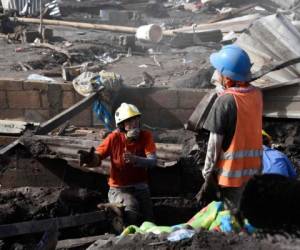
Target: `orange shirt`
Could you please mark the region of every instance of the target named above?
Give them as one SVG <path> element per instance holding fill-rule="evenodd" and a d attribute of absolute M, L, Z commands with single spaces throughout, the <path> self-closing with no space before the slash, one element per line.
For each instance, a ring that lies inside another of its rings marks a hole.
<path fill-rule="evenodd" d="M 111 161 L 110 174 L 108 184 L 112 187 L 120 187 L 124 186 L 131 185 L 143 182 L 147 182 L 147 172 L 146 168 L 140 167 L 136 167 L 131 164 L 126 164 L 124 161 L 124 155 L 125 151 L 126 151 L 138 156 L 145 157 L 149 154 L 152 154 L 156 152 L 156 149 L 152 134 L 150 131 L 141 130 L 140 135 L 138 141 L 132 142 L 128 142 L 126 139 L 125 134 L 117 130 L 109 134 L 102 143 L 102 144 L 97 147 L 96 152 L 100 155 L 102 159 L 110 157 Z"/>

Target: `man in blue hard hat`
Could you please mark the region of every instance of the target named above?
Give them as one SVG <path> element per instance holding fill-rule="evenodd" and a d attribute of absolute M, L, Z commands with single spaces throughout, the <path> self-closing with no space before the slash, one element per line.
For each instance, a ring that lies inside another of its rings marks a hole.
<path fill-rule="evenodd" d="M 243 49 L 236 45 L 228 45 L 210 56 L 210 61 L 216 71 L 217 77 L 217 84 L 221 85 L 222 90 L 209 113 L 203 127 L 210 132 L 205 163 L 202 173 L 205 181 L 201 189 L 196 198 L 201 199 L 211 179 L 215 179 L 219 187 L 221 198 L 224 202 L 226 208 L 234 211 L 238 208 L 243 189 L 247 181 L 255 174 L 261 172 L 262 140 L 261 134 L 262 128 L 262 109 L 263 104 L 261 91 L 249 84 L 251 77 L 251 64 L 249 56 Z"/>

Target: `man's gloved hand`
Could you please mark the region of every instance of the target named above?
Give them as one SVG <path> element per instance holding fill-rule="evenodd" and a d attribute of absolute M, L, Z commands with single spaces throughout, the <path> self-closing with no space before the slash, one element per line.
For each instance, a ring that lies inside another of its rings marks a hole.
<path fill-rule="evenodd" d="M 125 152 L 124 155 L 124 160 L 126 164 L 135 164 L 136 156 L 133 154 L 129 152 Z"/>
<path fill-rule="evenodd" d="M 208 175 L 204 181 L 204 182 L 198 193 L 197 193 L 195 197 L 194 197 L 201 206 L 204 206 L 211 202 L 216 197 L 219 195 L 219 188 L 217 183 L 216 178 L 214 173 L 212 173 Z"/>
<path fill-rule="evenodd" d="M 205 201 L 205 196 L 206 196 L 209 184 L 209 180 L 207 179 L 206 178 L 200 189 L 198 193 L 196 194 L 195 199 L 196 199 L 198 203 L 203 203 L 204 199 Z"/>
<path fill-rule="evenodd" d="M 95 166 L 99 165 L 99 158 L 95 153 L 95 148 L 93 147 L 91 147 L 90 151 L 80 150 L 79 149 L 78 153 L 80 156 L 80 166 L 87 167 L 97 167 Z"/>

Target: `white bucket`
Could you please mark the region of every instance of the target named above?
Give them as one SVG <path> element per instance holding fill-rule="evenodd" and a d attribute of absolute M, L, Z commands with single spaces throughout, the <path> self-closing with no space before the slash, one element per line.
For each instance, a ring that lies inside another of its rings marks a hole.
<path fill-rule="evenodd" d="M 138 39 L 149 41 L 156 43 L 158 43 L 162 38 L 163 34 L 162 30 L 160 26 L 155 24 L 148 24 L 150 25 L 146 25 L 138 27 L 135 37 Z"/>

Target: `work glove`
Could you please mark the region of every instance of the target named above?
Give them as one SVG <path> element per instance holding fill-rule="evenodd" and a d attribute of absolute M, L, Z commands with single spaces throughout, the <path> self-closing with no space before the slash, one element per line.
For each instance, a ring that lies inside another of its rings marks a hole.
<path fill-rule="evenodd" d="M 215 175 L 213 172 L 206 177 L 202 186 L 199 191 L 194 198 L 201 206 L 205 206 L 211 202 L 211 201 L 216 199 L 219 195 L 219 190 Z"/>
<path fill-rule="evenodd" d="M 99 159 L 99 158 L 95 152 L 95 148 L 93 147 L 91 147 L 90 151 L 80 150 L 79 149 L 78 153 L 80 156 L 80 166 L 87 167 L 95 167 L 100 164 Z"/>
<path fill-rule="evenodd" d="M 127 164 L 135 164 L 136 162 L 136 156 L 133 154 L 129 152 L 125 152 L 124 155 L 124 162 Z"/>

